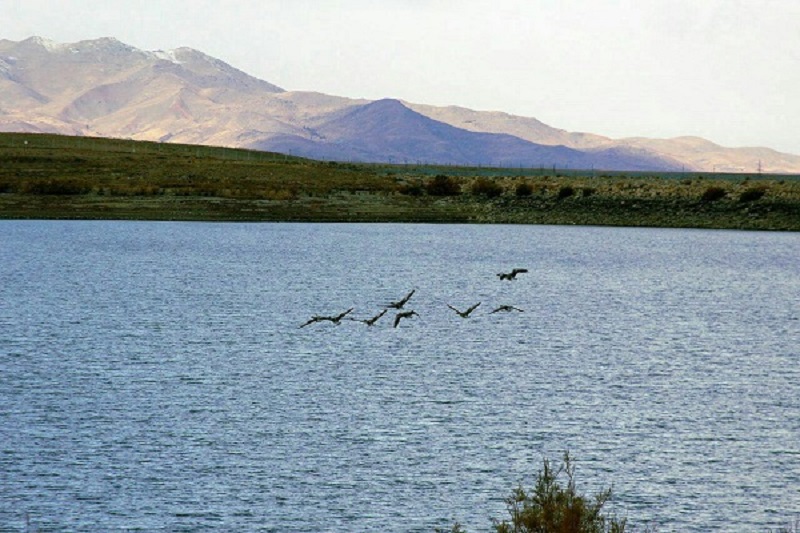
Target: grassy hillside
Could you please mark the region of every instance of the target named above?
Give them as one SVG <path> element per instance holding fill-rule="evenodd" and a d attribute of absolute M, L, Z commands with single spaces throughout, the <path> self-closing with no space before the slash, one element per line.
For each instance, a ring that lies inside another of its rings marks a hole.
<path fill-rule="evenodd" d="M 499 169 L 404 165 L 370 165 L 312 161 L 280 154 L 214 147 L 47 135 L 0 133 L 0 218 L 261 221 L 341 221 L 521 223 L 800 230 L 800 178 L 793 176 L 690 174 L 651 174 L 535 168 Z"/>

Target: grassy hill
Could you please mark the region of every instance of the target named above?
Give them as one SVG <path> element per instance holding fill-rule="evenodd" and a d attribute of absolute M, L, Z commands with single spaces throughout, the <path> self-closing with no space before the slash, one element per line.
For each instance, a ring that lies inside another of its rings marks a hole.
<path fill-rule="evenodd" d="M 547 168 L 514 168 L 510 169 L 320 162 L 274 153 L 214 147 L 36 134 L 0 133 L 0 218 L 182 220 L 213 221 L 321 221 L 518 223 L 800 230 L 800 177 L 779 175 L 647 173 L 584 171 Z"/>

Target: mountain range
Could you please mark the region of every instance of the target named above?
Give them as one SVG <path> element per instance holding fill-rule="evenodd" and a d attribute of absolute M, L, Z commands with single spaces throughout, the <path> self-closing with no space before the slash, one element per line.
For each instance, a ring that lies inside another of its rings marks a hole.
<path fill-rule="evenodd" d="M 323 160 L 499 166 L 553 167 L 616 170 L 668 170 L 742 172 L 800 173 L 800 156 L 782 153 L 768 148 L 726 148 L 699 137 L 613 139 L 595 134 L 570 132 L 546 125 L 536 119 L 499 112 L 477 111 L 455 106 L 439 107 L 390 99 L 374 101 L 333 96 L 309 91 L 288 91 L 250 75 L 192 48 L 180 48 L 168 51 L 143 51 L 110 37 L 64 44 L 33 36 L 22 41 L 0 40 L 0 131 L 40 132 L 240 147 L 281 152 Z"/>

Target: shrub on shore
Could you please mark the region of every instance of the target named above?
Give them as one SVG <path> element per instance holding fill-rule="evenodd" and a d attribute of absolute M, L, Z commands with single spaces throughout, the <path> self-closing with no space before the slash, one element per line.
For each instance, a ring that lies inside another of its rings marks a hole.
<path fill-rule="evenodd" d="M 425 187 L 428 193 L 433 196 L 455 196 L 461 194 L 461 189 L 459 183 L 454 178 L 441 174 L 436 176 L 430 181 L 426 183 Z"/>
<path fill-rule="evenodd" d="M 606 516 L 603 512 L 603 507 L 611 497 L 611 488 L 604 490 L 590 498 L 577 492 L 575 481 L 575 466 L 569 454 L 565 452 L 562 464 L 556 467 L 545 458 L 542 470 L 538 474 L 535 485 L 531 490 L 527 491 L 521 486 L 514 490 L 506 502 L 511 521 L 495 522 L 495 530 L 499 533 L 624 533 L 627 520 Z M 559 478 L 563 475 L 566 479 L 563 486 Z"/>
<path fill-rule="evenodd" d="M 397 190 L 400 194 L 417 197 L 424 195 L 424 190 L 421 184 L 415 183 L 408 184 L 403 184 L 398 186 Z"/>
<path fill-rule="evenodd" d="M 516 196 L 521 197 L 530 197 L 533 193 L 533 186 L 528 183 L 521 183 L 516 186 L 515 192 Z"/>
<path fill-rule="evenodd" d="M 611 497 L 611 489 L 606 489 L 591 497 L 586 496 L 578 493 L 575 482 L 575 466 L 568 452 L 564 452 L 561 465 L 553 465 L 549 460 L 545 459 L 532 489 L 526 490 L 521 486 L 515 489 L 505 501 L 510 519 L 500 521 L 493 519 L 495 533 L 624 533 L 626 528 L 626 519 L 618 519 L 604 513 L 603 508 Z M 455 523 L 448 533 L 466 533 L 461 524 Z M 445 533 L 442 529 L 437 533 Z"/>
<path fill-rule="evenodd" d="M 739 198 L 739 202 L 744 203 L 750 202 L 758 200 L 762 198 L 766 192 L 763 187 L 752 187 L 747 189 L 741 193 Z"/>
<path fill-rule="evenodd" d="M 494 198 L 500 196 L 503 192 L 503 187 L 494 181 L 484 178 L 479 178 L 472 183 L 471 190 L 472 194 L 485 196 L 489 198 Z"/>
<path fill-rule="evenodd" d="M 575 194 L 575 190 L 572 186 L 566 185 L 560 187 L 557 194 L 557 198 L 560 200 L 573 196 Z"/>
<path fill-rule="evenodd" d="M 707 188 L 704 192 L 701 197 L 701 202 L 706 203 L 711 203 L 724 198 L 727 194 L 726 190 L 721 187 L 713 186 Z"/>
<path fill-rule="evenodd" d="M 85 194 L 91 190 L 91 186 L 74 179 L 58 180 L 60 179 L 48 179 L 46 180 L 34 180 L 23 185 L 23 192 L 28 194 L 49 195 L 80 195 Z"/>

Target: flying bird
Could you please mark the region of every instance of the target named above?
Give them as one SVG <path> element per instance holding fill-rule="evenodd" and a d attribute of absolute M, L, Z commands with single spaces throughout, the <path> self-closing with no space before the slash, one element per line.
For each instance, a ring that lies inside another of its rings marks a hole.
<path fill-rule="evenodd" d="M 379 319 L 385 314 L 388 312 L 388 309 L 384 309 L 378 314 L 368 319 L 360 319 L 350 318 L 350 320 L 362 322 L 366 324 L 367 326 L 371 326 Z"/>
<path fill-rule="evenodd" d="M 402 299 L 396 302 L 390 302 L 386 308 L 402 309 L 403 307 L 409 300 L 415 292 L 415 289 L 413 289 Z"/>
<path fill-rule="evenodd" d="M 489 313 L 490 314 L 496 313 L 499 312 L 507 312 L 514 311 L 523 312 L 523 310 L 510 305 L 501 305 Z"/>
<path fill-rule="evenodd" d="M 343 318 L 351 312 L 353 311 L 353 308 L 351 308 L 346 311 L 340 314 L 333 317 L 328 317 L 328 320 L 338 325 Z"/>
<path fill-rule="evenodd" d="M 477 307 L 481 305 L 481 302 L 477 303 L 466 310 L 465 311 L 461 311 L 449 304 L 447 304 L 449 308 L 456 312 L 457 314 L 463 318 L 467 318 Z"/>
<path fill-rule="evenodd" d="M 522 273 L 526 273 L 529 271 L 524 268 L 515 268 L 509 273 L 498 273 L 497 276 L 502 280 L 514 280 L 518 274 Z"/>
<path fill-rule="evenodd" d="M 410 311 L 406 311 L 398 313 L 395 317 L 394 324 L 393 328 L 394 327 L 398 327 L 399 322 L 404 318 L 409 318 L 415 315 L 420 316 L 415 311 L 411 310 Z"/>
<path fill-rule="evenodd" d="M 323 316 L 315 315 L 305 323 L 298 327 L 302 328 L 316 322 L 325 321 L 330 321 L 333 323 L 338 325 L 343 318 L 348 314 L 354 310 L 351 308 L 346 311 L 338 315 L 330 316 Z"/>
<path fill-rule="evenodd" d="M 313 323 L 319 322 L 321 321 L 328 320 L 329 317 L 317 316 L 311 316 L 313 317 L 303 324 L 298 327 L 302 328 L 305 327 Z"/>

